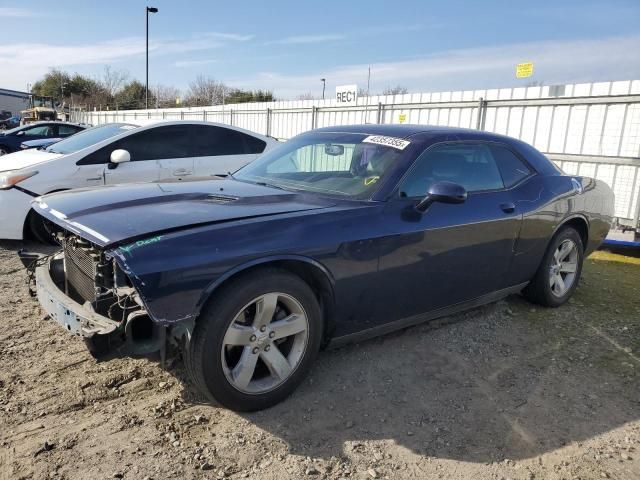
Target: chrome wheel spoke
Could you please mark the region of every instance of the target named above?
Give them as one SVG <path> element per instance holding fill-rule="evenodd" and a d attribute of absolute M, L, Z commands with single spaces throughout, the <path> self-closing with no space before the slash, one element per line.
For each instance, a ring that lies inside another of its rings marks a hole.
<path fill-rule="evenodd" d="M 289 378 L 304 357 L 308 341 L 309 322 L 302 304 L 295 298 L 285 293 L 274 292 L 258 296 L 241 308 L 230 323 L 224 336 L 221 357 L 225 377 L 234 388 L 248 394 L 261 394 L 275 389 Z"/>
<path fill-rule="evenodd" d="M 565 292 L 566 288 L 565 283 L 561 275 L 557 273 L 555 284 L 557 288 L 558 293 L 561 295 Z"/>
<path fill-rule="evenodd" d="M 236 323 L 233 323 L 229 328 L 226 333 L 223 342 L 224 345 L 237 346 L 243 346 L 250 345 L 252 340 L 251 339 L 254 334 L 254 329 L 251 327 L 243 326 Z"/>
<path fill-rule="evenodd" d="M 559 263 L 563 262 L 571 252 L 573 250 L 574 246 L 573 242 L 568 241 L 570 242 L 563 242 L 558 250 L 558 259 L 557 257 L 558 263 Z"/>
<path fill-rule="evenodd" d="M 270 326 L 271 331 L 275 334 L 273 340 L 285 338 L 305 331 L 307 327 L 306 319 L 303 315 L 293 314 L 283 319 L 273 322 Z"/>
<path fill-rule="evenodd" d="M 560 272 L 565 273 L 575 273 L 577 268 L 577 264 L 568 262 L 563 262 L 560 266 Z"/>
<path fill-rule="evenodd" d="M 268 368 L 271 374 L 282 380 L 288 377 L 292 370 L 291 366 L 288 361 L 280 351 L 275 344 L 269 350 L 260 352 L 260 357 Z"/>
<path fill-rule="evenodd" d="M 256 306 L 256 312 L 253 324 L 253 328 L 259 328 L 268 325 L 271 321 L 274 315 L 276 309 L 278 298 L 278 294 L 274 293 L 270 293 L 264 295 L 257 300 L 255 304 Z"/>
<path fill-rule="evenodd" d="M 244 347 L 242 354 L 238 362 L 231 372 L 231 376 L 238 387 L 242 388 L 246 388 L 251 380 L 254 374 L 258 357 L 258 354 L 254 354 L 251 347 Z"/>

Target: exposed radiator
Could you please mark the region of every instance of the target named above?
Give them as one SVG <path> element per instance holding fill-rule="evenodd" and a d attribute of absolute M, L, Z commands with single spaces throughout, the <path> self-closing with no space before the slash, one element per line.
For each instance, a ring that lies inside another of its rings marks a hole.
<path fill-rule="evenodd" d="M 90 248 L 77 245 L 72 242 L 65 242 L 63 246 L 65 257 L 65 270 L 67 282 L 84 301 L 94 302 L 96 299 L 96 279 L 98 275 L 98 265 L 100 258 L 99 254 L 95 252 Z"/>

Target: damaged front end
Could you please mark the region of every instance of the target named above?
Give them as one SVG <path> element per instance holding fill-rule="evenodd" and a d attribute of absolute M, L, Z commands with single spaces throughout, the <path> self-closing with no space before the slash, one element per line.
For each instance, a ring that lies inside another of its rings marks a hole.
<path fill-rule="evenodd" d="M 62 248 L 59 252 L 43 257 L 34 258 L 31 254 L 22 253 L 23 264 L 29 263 L 30 277 L 35 283 L 35 292 L 42 307 L 50 318 L 75 335 L 82 337 L 94 353 L 113 351 L 123 354 L 141 355 L 164 351 L 166 343 L 166 328 L 152 321 L 139 294 L 113 256 L 88 240 L 65 230 L 58 230 L 55 238 Z"/>

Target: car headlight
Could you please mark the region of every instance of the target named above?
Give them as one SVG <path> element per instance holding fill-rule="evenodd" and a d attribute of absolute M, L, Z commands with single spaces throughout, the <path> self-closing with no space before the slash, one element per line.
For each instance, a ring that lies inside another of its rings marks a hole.
<path fill-rule="evenodd" d="M 15 170 L 13 171 L 8 171 L 0 172 L 0 190 L 9 189 L 21 182 L 37 174 L 37 171 L 23 171 Z"/>

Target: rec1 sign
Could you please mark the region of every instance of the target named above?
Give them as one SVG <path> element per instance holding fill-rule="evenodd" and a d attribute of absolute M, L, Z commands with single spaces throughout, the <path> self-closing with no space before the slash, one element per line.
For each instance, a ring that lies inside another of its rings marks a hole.
<path fill-rule="evenodd" d="M 338 105 L 357 105 L 357 85 L 343 85 L 336 87 L 336 99 Z"/>

